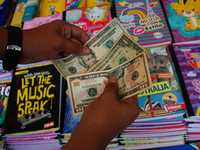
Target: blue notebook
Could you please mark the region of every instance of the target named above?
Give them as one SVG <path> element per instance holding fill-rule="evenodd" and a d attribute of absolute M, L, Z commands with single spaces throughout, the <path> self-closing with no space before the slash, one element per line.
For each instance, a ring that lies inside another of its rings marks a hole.
<path fill-rule="evenodd" d="M 3 26 L 5 21 L 6 17 L 9 7 L 10 1 L 12 0 L 1 0 L 0 3 L 0 26 Z"/>

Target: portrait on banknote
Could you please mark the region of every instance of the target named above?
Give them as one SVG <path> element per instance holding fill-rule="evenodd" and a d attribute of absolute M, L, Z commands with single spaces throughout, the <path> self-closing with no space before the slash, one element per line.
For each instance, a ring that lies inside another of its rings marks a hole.
<path fill-rule="evenodd" d="M 89 55 L 80 55 L 78 56 L 78 60 L 81 66 L 82 66 L 88 70 L 89 69 L 97 62 L 97 59 L 95 58 L 97 58 L 94 52 L 93 53 L 92 49 Z"/>

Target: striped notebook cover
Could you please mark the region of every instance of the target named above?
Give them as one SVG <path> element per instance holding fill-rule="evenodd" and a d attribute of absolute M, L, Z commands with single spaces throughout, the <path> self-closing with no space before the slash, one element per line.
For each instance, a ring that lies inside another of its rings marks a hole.
<path fill-rule="evenodd" d="M 171 36 L 165 16 L 159 0 L 128 0 L 124 1 L 120 0 L 115 0 L 116 16 L 118 19 L 132 36 L 133 36 L 134 40 L 144 47 L 149 47 L 166 46 L 171 44 L 172 40 Z"/>

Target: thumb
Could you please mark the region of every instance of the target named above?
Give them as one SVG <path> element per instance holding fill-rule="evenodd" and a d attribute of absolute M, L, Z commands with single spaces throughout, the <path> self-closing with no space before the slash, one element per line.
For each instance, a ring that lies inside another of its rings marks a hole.
<path fill-rule="evenodd" d="M 113 76 L 109 78 L 108 82 L 105 87 L 104 92 L 110 92 L 116 95 L 117 97 L 118 89 L 118 85 L 117 78 L 114 76 Z"/>
<path fill-rule="evenodd" d="M 67 52 L 72 54 L 79 55 L 86 55 L 90 54 L 90 50 L 89 48 L 85 46 L 80 43 L 75 42 L 65 39 L 65 41 L 63 45 L 63 49 L 66 50 L 67 50 Z"/>

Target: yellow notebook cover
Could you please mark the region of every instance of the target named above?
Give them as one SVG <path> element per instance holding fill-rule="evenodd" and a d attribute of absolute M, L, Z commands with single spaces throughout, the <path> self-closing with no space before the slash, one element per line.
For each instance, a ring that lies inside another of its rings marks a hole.
<path fill-rule="evenodd" d="M 39 17 L 43 16 L 47 16 L 61 13 L 65 10 L 65 0 L 42 0 L 41 2 L 41 6 L 39 14 Z"/>

